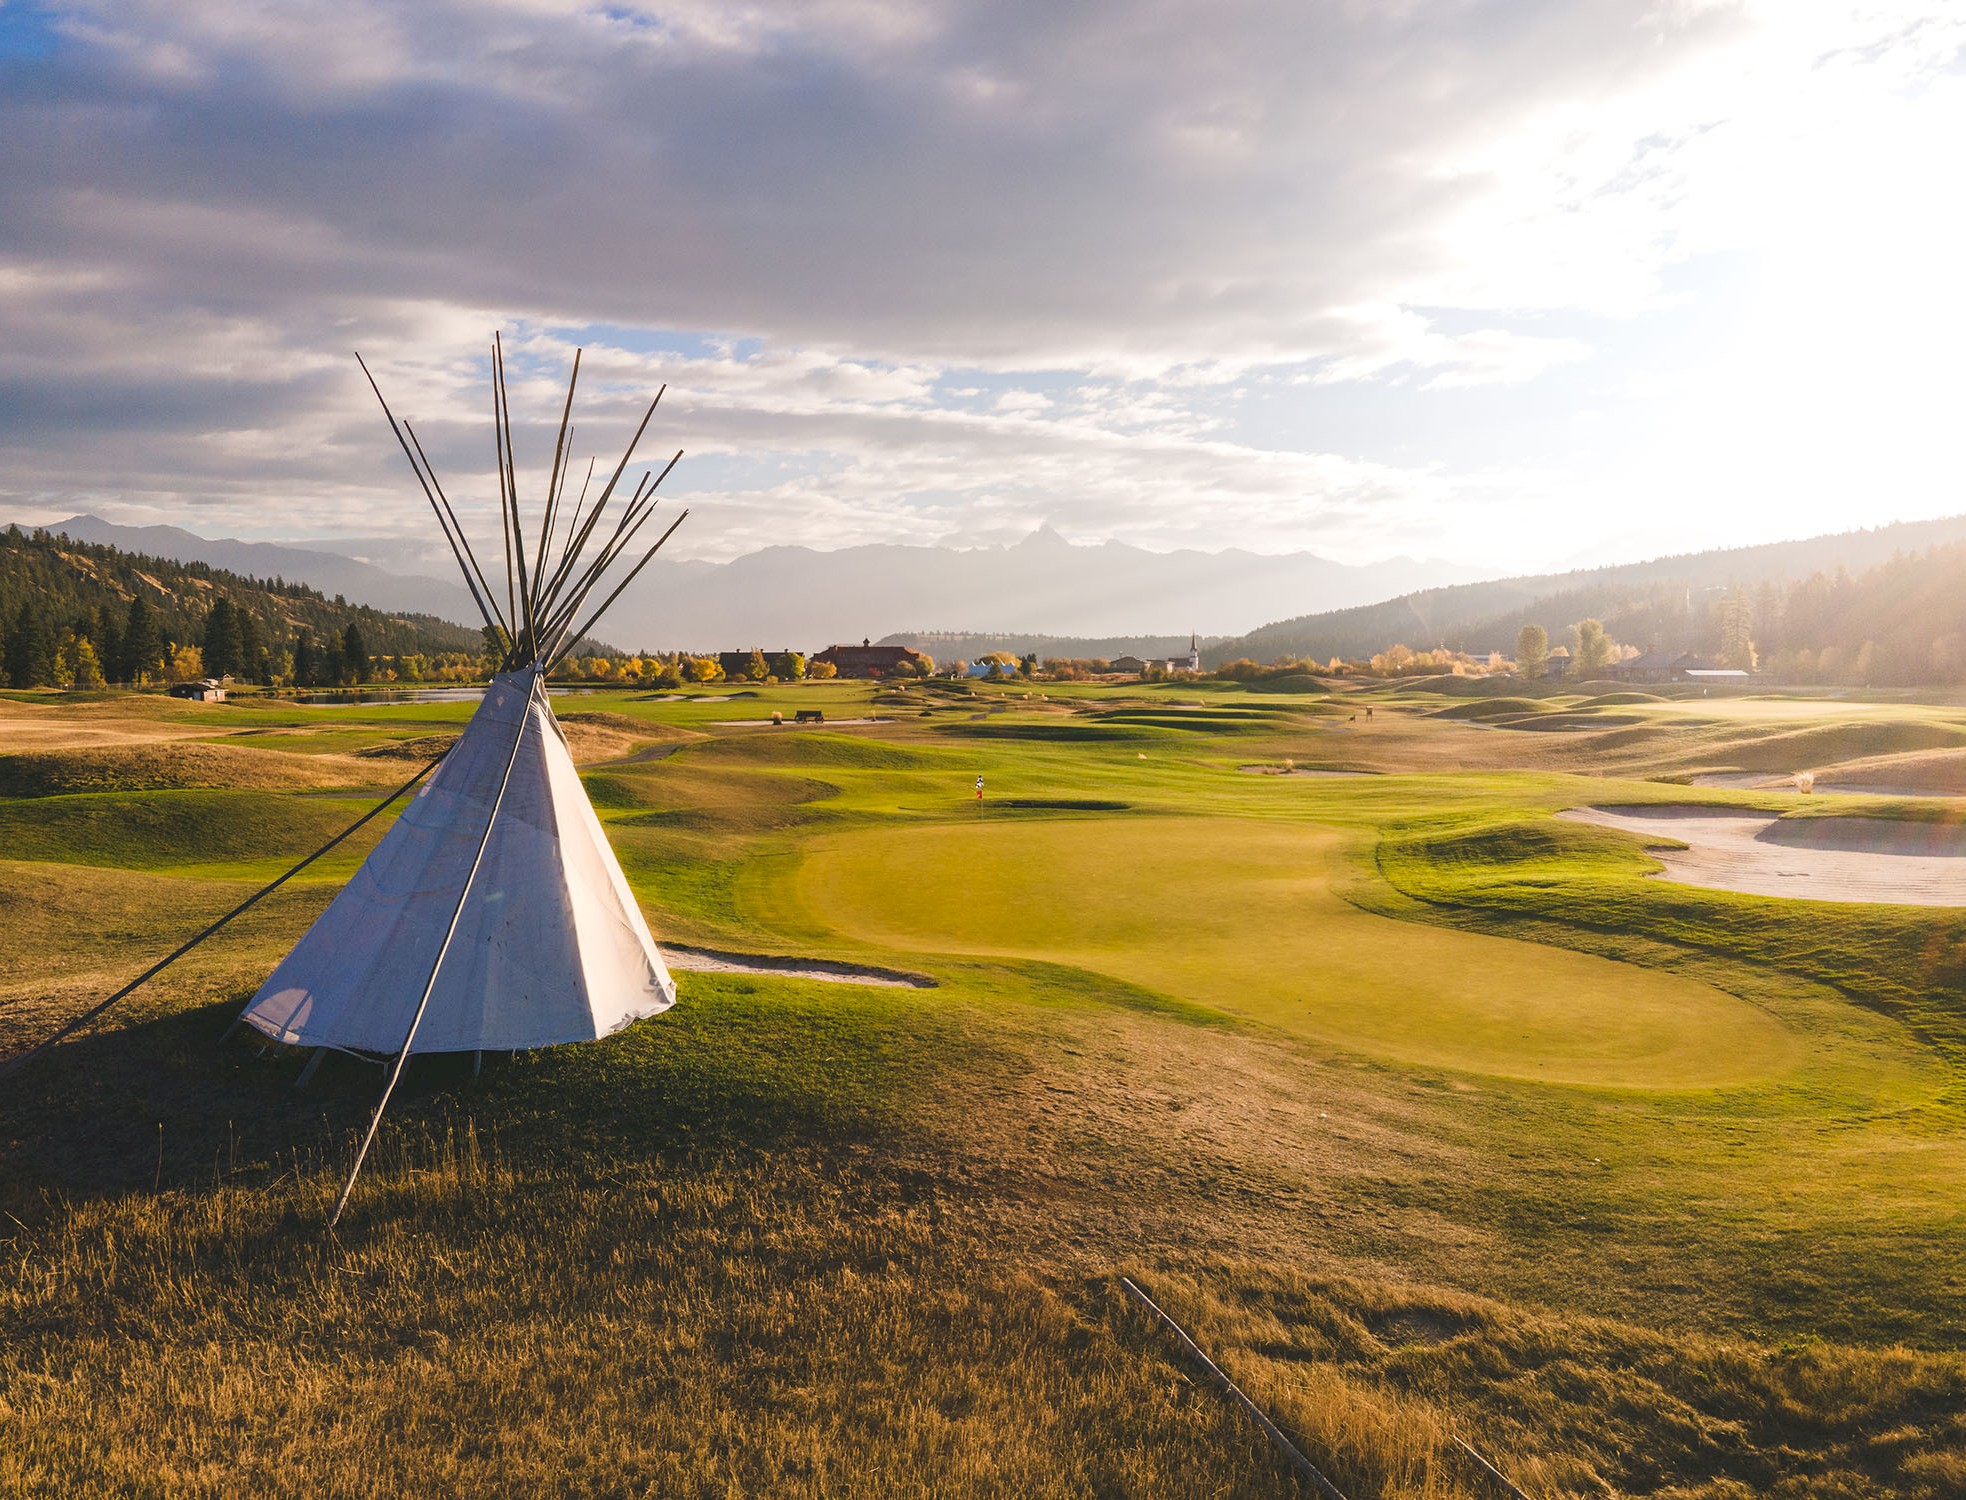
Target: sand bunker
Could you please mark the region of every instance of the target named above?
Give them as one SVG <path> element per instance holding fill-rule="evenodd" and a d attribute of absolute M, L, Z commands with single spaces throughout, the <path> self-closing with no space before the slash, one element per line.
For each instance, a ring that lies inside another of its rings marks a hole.
<path fill-rule="evenodd" d="M 748 954 L 664 942 L 660 946 L 669 969 L 681 972 L 750 973 L 884 987 L 935 988 L 937 981 L 925 975 L 827 960 Z"/>
<path fill-rule="evenodd" d="M 1685 843 L 1686 850 L 1656 849 L 1651 851 L 1667 868 L 1659 878 L 1739 893 L 1843 902 L 1966 906 L 1966 826 L 1849 817 L 1789 819 L 1745 809 L 1665 805 L 1570 809 L 1559 817 Z"/>

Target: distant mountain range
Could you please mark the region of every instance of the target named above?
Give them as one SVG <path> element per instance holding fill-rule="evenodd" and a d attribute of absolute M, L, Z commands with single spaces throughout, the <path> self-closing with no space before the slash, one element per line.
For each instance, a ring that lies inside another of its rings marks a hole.
<path fill-rule="evenodd" d="M 1008 547 L 968 549 L 875 544 L 824 551 L 803 547 L 771 547 L 722 563 L 655 560 L 609 613 L 606 634 L 628 649 L 801 648 L 908 632 L 988 632 L 1031 637 L 1162 638 L 1197 631 L 1220 638 L 1311 607 L 1335 609 L 1478 577 L 1480 570 L 1409 558 L 1353 567 L 1305 552 L 1266 556 L 1239 550 L 1153 552 L 1121 543 L 1074 545 L 1047 527 Z M 416 609 L 467 623 L 476 619 L 468 594 L 456 581 L 394 572 L 335 552 L 277 544 L 206 538 L 170 525 L 132 528 L 81 515 L 48 527 L 73 538 L 220 567 L 241 574 L 303 581 L 327 593 L 393 611 Z"/>
<path fill-rule="evenodd" d="M 1305 553 L 1268 556 L 1239 551 L 1153 553 L 1121 543 L 1074 545 L 1046 527 L 1007 547 L 965 549 L 876 544 L 832 550 L 776 546 L 720 563 L 656 559 L 608 615 L 607 638 L 627 650 L 815 647 L 867 637 L 918 646 L 943 659 L 1000 649 L 1060 656 L 1166 655 L 1200 632 L 1205 660 L 1362 657 L 1394 645 L 1511 651 L 1518 627 L 1533 620 L 1558 640 L 1573 621 L 1592 616 L 1641 649 L 1704 649 L 1720 596 L 1735 588 L 1763 589 L 1840 568 L 1855 572 L 1912 552 L 1966 540 L 1966 515 L 1804 539 L 1674 556 L 1623 565 L 1483 581 L 1447 563 L 1400 560 L 1355 568 Z M 73 538 L 261 578 L 279 577 L 391 613 L 417 611 L 471 624 L 476 614 L 463 587 L 448 579 L 399 573 L 333 551 L 204 537 L 172 526 L 128 527 L 81 515 L 49 528 Z M 425 553 L 405 554 L 406 565 L 427 564 Z"/>
<path fill-rule="evenodd" d="M 1322 611 L 1271 623 L 1240 637 L 1210 643 L 1202 656 L 1209 665 L 1244 657 L 1265 662 L 1281 657 L 1360 658 L 1401 642 L 1418 650 L 1442 646 L 1464 651 L 1512 653 L 1519 627 L 1535 622 L 1557 642 L 1572 623 L 1589 617 L 1601 620 L 1617 638 L 1648 650 L 1702 649 L 1711 633 L 1717 598 L 1737 588 L 1756 594 L 1820 573 L 1858 572 L 1909 554 L 1966 540 L 1966 514 L 1796 540 L 1665 557 L 1627 565 L 1502 579 L 1415 591 L 1366 605 Z"/>
<path fill-rule="evenodd" d="M 199 562 L 242 576 L 304 583 L 324 594 L 390 612 L 414 612 L 438 616 L 476 628 L 479 622 L 468 592 L 457 582 L 399 574 L 335 553 L 280 544 L 206 538 L 181 528 L 165 525 L 137 527 L 120 525 L 84 514 L 43 528 L 75 540 L 114 547 L 123 551 L 186 562 Z"/>

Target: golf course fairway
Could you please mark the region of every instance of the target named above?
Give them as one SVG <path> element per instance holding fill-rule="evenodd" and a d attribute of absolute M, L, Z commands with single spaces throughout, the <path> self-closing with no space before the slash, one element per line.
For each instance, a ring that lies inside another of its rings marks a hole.
<path fill-rule="evenodd" d="M 1309 1037 L 1400 1062 L 1563 1084 L 1673 1090 L 1742 1086 L 1779 1076 L 1801 1059 L 1802 1041 L 1775 1017 L 1708 984 L 1668 973 L 1540 944 L 1388 919 L 1360 910 L 1337 894 L 1346 835 L 1336 830 L 1209 818 L 1126 818 L 946 825 L 837 835 L 814 846 L 797 875 L 806 909 L 844 933 L 894 949 L 1042 960 L 1078 966 Z"/>

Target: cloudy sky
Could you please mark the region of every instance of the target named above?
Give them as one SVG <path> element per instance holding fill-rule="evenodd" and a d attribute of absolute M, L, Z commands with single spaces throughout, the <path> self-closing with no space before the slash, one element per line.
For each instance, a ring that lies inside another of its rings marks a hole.
<path fill-rule="evenodd" d="M 670 485 L 695 508 L 684 554 L 719 558 L 775 542 L 1006 541 L 1047 520 L 1068 537 L 1374 559 L 1401 553 L 1525 569 L 1966 511 L 1959 414 L 1966 329 L 1966 8 L 1944 0 L 1848 4 L 1609 0 L 621 0 L 417 0 L 103 0 L 75 5 L 0 3 L 0 515 L 47 520 L 79 511 L 255 538 L 426 537 L 429 527 L 349 351 L 359 347 L 462 494 L 490 489 L 485 346 L 505 330 L 519 411 L 549 423 L 573 348 L 586 347 L 577 446 L 617 457 L 637 392 L 668 382 L 650 451 L 689 450 Z M 527 430 L 519 457 L 545 464 L 551 432 Z"/>

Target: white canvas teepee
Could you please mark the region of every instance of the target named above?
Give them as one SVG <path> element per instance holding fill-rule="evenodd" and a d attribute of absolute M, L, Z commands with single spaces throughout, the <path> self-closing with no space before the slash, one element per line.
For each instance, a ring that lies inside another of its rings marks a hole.
<path fill-rule="evenodd" d="M 580 365 L 576 356 L 543 507 L 531 539 L 519 504 L 501 345 L 494 341 L 493 386 L 506 576 L 502 608 L 411 428 L 383 407 L 491 632 L 507 647 L 502 664 L 457 742 L 358 872 L 249 1002 L 241 1020 L 279 1042 L 394 1055 L 390 1089 L 409 1054 L 527 1048 L 596 1039 L 673 1004 L 676 990 L 585 792 L 547 698 L 544 680 L 675 530 L 673 523 L 591 612 L 586 605 L 650 517 L 661 476 L 645 474 L 598 544 L 596 530 L 660 398 L 659 391 L 613 475 L 587 510 L 585 489 L 562 516 L 572 402 Z"/>
<path fill-rule="evenodd" d="M 437 977 L 410 1049 L 419 1053 L 538 1047 L 597 1038 L 672 1005 L 676 990 L 584 791 L 545 696 L 527 671 L 498 675 L 456 746 L 347 886 L 249 1002 L 245 1022 L 278 1042 L 394 1053 L 405 1044 L 427 979 Z M 441 968 L 437 961 L 456 911 L 456 926 Z M 460 910 L 456 909 L 475 860 L 478 870 Z M 481 860 L 476 858 L 480 834 L 489 826 Z M 509 779 L 503 772 L 516 739 Z"/>

